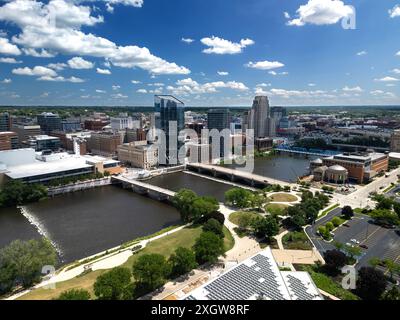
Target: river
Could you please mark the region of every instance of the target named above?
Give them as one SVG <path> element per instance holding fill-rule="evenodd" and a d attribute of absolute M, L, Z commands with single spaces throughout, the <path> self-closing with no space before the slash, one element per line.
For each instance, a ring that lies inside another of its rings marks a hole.
<path fill-rule="evenodd" d="M 0 209 L 0 243 L 1 247 L 13 240 L 18 239 L 26 240 L 40 237 L 40 234 L 46 236 L 58 250 L 62 262 L 67 263 L 98 253 L 139 237 L 151 234 L 171 225 L 179 223 L 180 219 L 178 211 L 171 206 L 114 186 L 108 186 L 74 193 L 66 194 L 22 207 L 21 210 L 15 209 Z"/>

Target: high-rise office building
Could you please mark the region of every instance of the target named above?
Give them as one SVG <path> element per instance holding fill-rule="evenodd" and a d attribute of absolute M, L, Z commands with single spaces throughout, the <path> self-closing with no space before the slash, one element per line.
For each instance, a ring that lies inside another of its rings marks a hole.
<path fill-rule="evenodd" d="M 269 136 L 269 128 L 270 124 L 269 115 L 269 101 L 267 96 L 256 96 L 253 102 L 253 106 L 248 115 L 247 120 L 247 129 L 254 129 L 254 134 L 255 138 L 261 138 Z"/>
<path fill-rule="evenodd" d="M 10 131 L 10 117 L 8 113 L 0 113 L 0 132 L 6 132 Z"/>
<path fill-rule="evenodd" d="M 271 137 L 277 136 L 276 135 L 277 131 L 279 127 L 279 123 L 282 118 L 285 117 L 286 117 L 286 109 L 283 107 L 271 107 L 270 110 L 269 129 L 268 135 Z"/>
<path fill-rule="evenodd" d="M 210 109 L 208 112 L 207 125 L 209 130 L 216 129 L 219 131 L 221 131 L 225 129 L 230 129 L 231 119 L 231 115 L 229 109 L 225 108 L 222 108 L 218 109 Z"/>
<path fill-rule="evenodd" d="M 60 116 L 59 115 L 48 112 L 43 112 L 43 113 L 37 116 L 37 122 L 40 126 L 43 133 L 48 134 L 49 134 L 53 131 L 60 130 L 62 129 L 61 120 Z"/>
<path fill-rule="evenodd" d="M 225 154 L 225 145 L 229 149 L 230 129 L 231 119 L 231 115 L 228 108 L 220 108 L 218 109 L 210 109 L 208 112 L 207 125 L 209 130 L 218 130 L 221 135 L 219 137 L 220 152 L 219 154 L 222 158 Z M 211 136 L 209 142 L 211 145 L 217 142 L 214 141 L 213 142 Z M 226 128 L 229 132 L 223 132 Z"/>
<path fill-rule="evenodd" d="M 185 128 L 184 113 L 184 103 L 173 96 L 167 95 L 155 95 L 155 112 L 160 114 L 159 115 L 156 120 L 156 129 L 161 130 L 165 133 L 166 138 L 165 145 L 159 147 L 159 156 L 160 164 L 164 164 L 171 165 L 178 164 L 178 152 L 183 145 L 183 141 L 179 137 L 179 133 Z"/>

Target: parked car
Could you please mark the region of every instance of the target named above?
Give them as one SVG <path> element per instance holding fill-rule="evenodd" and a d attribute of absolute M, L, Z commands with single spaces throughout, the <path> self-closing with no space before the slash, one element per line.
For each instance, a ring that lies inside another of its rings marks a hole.
<path fill-rule="evenodd" d="M 364 244 L 360 244 L 362 245 L 359 245 L 359 247 L 364 249 L 368 249 L 368 246 Z"/>

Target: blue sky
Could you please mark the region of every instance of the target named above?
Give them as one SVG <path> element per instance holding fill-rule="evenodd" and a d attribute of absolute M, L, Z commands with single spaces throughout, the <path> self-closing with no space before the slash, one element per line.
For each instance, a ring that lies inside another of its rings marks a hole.
<path fill-rule="evenodd" d="M 256 94 L 268 94 L 272 105 L 328 105 L 399 104 L 400 54 L 399 32 L 400 22 L 400 0 L 286 0 L 81 0 L 13 0 L 0 2 L 0 105 L 152 105 L 154 93 L 174 94 L 188 105 L 210 106 L 249 105 Z M 343 29 L 342 20 L 355 21 L 355 29 Z"/>

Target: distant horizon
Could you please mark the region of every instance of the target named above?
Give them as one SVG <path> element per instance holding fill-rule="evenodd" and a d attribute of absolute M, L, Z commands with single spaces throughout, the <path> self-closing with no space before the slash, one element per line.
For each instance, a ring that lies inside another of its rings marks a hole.
<path fill-rule="evenodd" d="M 154 108 L 154 105 L 96 105 L 98 106 L 92 105 L 88 106 L 80 105 L 0 105 L 0 109 L 13 108 L 150 108 Z M 270 107 L 297 108 L 358 108 L 362 107 L 367 108 L 400 108 L 400 104 L 398 105 L 373 105 L 362 104 L 358 105 L 292 105 L 288 106 L 282 105 L 270 105 Z M 249 108 L 253 107 L 251 105 L 231 106 L 212 105 L 206 106 L 195 106 L 185 105 L 185 108 L 197 108 L 201 109 L 208 108 L 236 108 L 238 109 Z"/>

